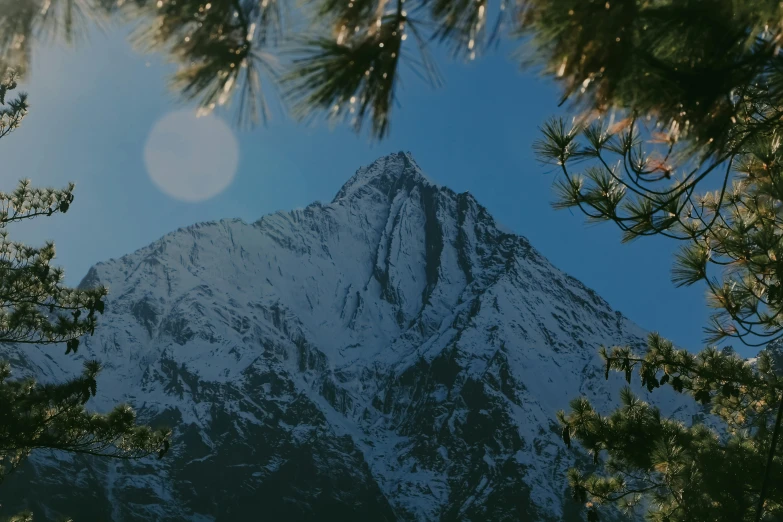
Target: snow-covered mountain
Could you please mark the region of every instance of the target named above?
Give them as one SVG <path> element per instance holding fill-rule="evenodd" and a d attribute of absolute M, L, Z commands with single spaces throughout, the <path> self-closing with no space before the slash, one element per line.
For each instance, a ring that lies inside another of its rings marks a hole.
<path fill-rule="evenodd" d="M 40 452 L 0 488 L 0 511 L 9 513 L 29 505 L 46 521 L 65 513 L 80 521 L 492 520 L 559 521 L 573 517 L 574 506 L 565 501 L 565 471 L 575 460 L 560 440 L 554 413 L 584 393 L 606 410 L 616 403 L 620 379 L 605 380 L 596 352 L 599 345 L 643 345 L 646 334 L 581 283 L 555 268 L 524 239 L 503 229 L 469 193 L 459 194 L 428 181 L 410 155 L 398 152 L 359 170 L 328 204 L 315 203 L 304 209 L 270 215 L 250 224 L 235 220 L 199 224 L 176 231 L 133 254 L 92 267 L 81 285 L 107 284 L 111 292 L 98 331 L 71 357 L 54 348 L 26 348 L 12 353 L 13 364 L 43 379 L 62 379 L 62 371 L 77 373 L 86 357 L 104 361 L 95 408 L 106 408 L 122 400 L 132 403 L 146 421 L 175 428 L 172 450 L 162 461 L 110 462 Z M 679 408 L 677 398 L 659 389 L 654 397 L 667 413 Z"/>

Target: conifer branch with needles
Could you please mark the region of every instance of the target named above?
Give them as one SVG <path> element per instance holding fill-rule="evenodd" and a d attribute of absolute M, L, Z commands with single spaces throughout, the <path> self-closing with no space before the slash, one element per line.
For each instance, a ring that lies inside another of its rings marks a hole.
<path fill-rule="evenodd" d="M 609 380 L 611 372 L 620 372 L 630 386 L 636 373 L 647 391 L 669 386 L 676 392 L 689 395 L 719 420 L 725 431 L 721 433 L 704 423 L 694 422 L 689 425 L 663 416 L 659 410 L 643 401 L 626 386 L 620 394 L 621 406 L 607 415 L 599 414 L 585 397 L 573 399 L 568 412 L 558 412 L 564 443 L 576 441 L 591 454 L 599 470 L 587 475 L 576 468 L 569 470 L 568 477 L 573 498 L 587 506 L 588 520 L 599 521 L 602 506 L 612 505 L 629 514 L 646 505 L 645 519 L 657 522 L 683 522 L 687 520 L 756 521 L 757 504 L 763 500 L 764 520 L 774 520 L 783 515 L 783 492 L 778 488 L 763 489 L 762 480 L 766 475 L 772 485 L 783 478 L 783 461 L 771 444 L 780 445 L 774 434 L 775 416 L 783 390 L 779 348 L 763 350 L 753 362 L 741 359 L 730 350 L 709 349 L 697 354 L 673 348 L 672 343 L 651 333 L 645 354 L 637 354 L 627 347 L 602 348 L 600 353 L 606 365 L 605 376 Z"/>
<path fill-rule="evenodd" d="M 24 345 L 65 345 L 65 355 L 77 352 L 84 334 L 94 334 L 98 316 L 104 313 L 107 288 L 75 289 L 63 285 L 63 270 L 52 266 L 56 250 L 51 242 L 38 249 L 10 239 L 8 228 L 18 222 L 67 212 L 74 200 L 72 184 L 63 189 L 33 188 L 29 180 L 22 180 L 12 193 L 0 192 L 0 346 L 3 357 L 8 357 L 11 350 L 24 349 Z M 169 448 L 170 431 L 137 424 L 135 412 L 127 405 L 119 405 L 102 415 L 86 409 L 86 403 L 96 395 L 100 362 L 86 361 L 82 374 L 63 383 L 38 383 L 31 378 L 11 379 L 11 367 L 7 361 L 0 360 L 0 481 L 22 463 L 31 452 L 46 448 L 78 454 L 125 459 L 136 459 L 157 454 L 161 459 Z M 20 95 L 13 100 L 6 98 L 16 87 L 16 75 L 8 70 L 0 86 L 0 139 L 19 128 L 27 112 L 26 96 Z"/>

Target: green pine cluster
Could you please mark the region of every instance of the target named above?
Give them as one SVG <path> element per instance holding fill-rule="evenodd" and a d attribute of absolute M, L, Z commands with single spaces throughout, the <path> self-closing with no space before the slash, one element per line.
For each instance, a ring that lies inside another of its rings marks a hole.
<path fill-rule="evenodd" d="M 776 103 L 783 93 L 783 59 L 779 53 L 783 24 L 783 8 L 780 3 L 766 0 L 527 0 L 521 26 L 530 39 L 528 63 L 536 65 L 562 85 L 565 99 L 570 99 L 576 108 L 603 114 L 616 108 L 629 116 L 651 117 L 671 136 L 688 139 L 690 145 L 701 152 L 722 153 L 739 145 L 757 132 L 770 132 L 778 126 Z"/>
<path fill-rule="evenodd" d="M 615 222 L 627 241 L 650 235 L 663 235 L 682 243 L 671 274 L 677 285 L 704 284 L 709 304 L 715 311 L 706 330 L 708 344 L 734 338 L 752 347 L 778 343 L 783 333 L 783 294 L 780 289 L 783 272 L 783 220 L 783 157 L 778 130 L 764 122 L 774 120 L 778 107 L 769 96 L 750 118 L 758 127 L 737 122 L 745 137 L 728 141 L 722 151 L 695 151 L 694 140 L 658 129 L 658 121 L 629 111 L 623 117 L 607 115 L 573 120 L 553 119 L 542 128 L 543 137 L 535 146 L 539 158 L 559 172 L 557 208 L 580 208 L 590 220 Z M 584 397 L 572 401 L 570 412 L 559 414 L 565 442 L 576 440 L 595 457 L 599 472 L 588 476 L 575 469 L 568 474 L 575 498 L 588 503 L 588 520 L 598 520 L 600 504 L 610 503 L 628 509 L 644 510 L 650 521 L 757 521 L 783 518 L 781 502 L 783 473 L 779 412 L 783 404 L 783 384 L 766 350 L 754 361 L 742 361 L 733 354 L 710 348 L 696 355 L 673 349 L 670 343 L 652 335 L 646 354 L 633 354 L 629 348 L 602 349 L 607 377 L 610 371 L 621 371 L 630 384 L 635 369 L 648 391 L 667 385 L 709 408 L 715 422 L 687 426 L 666 417 L 627 390 L 621 396 L 622 406 L 607 416 L 600 415 Z M 706 191 L 705 184 L 711 182 L 716 189 Z"/>
<path fill-rule="evenodd" d="M 119 405 L 103 415 L 86 409 L 85 405 L 96 393 L 100 362 L 86 361 L 81 375 L 61 383 L 38 383 L 31 378 L 13 378 L 10 363 L 0 360 L 0 480 L 20 465 L 31 452 L 38 449 L 52 449 L 73 453 L 133 460 L 150 455 L 163 456 L 169 446 L 169 432 L 137 424 L 134 410 L 129 405 Z M 51 265 L 55 252 L 54 244 L 48 243 L 39 249 L 9 240 L 8 226 L 17 222 L 67 212 L 74 199 L 72 185 L 62 190 L 34 188 L 24 179 L 13 193 L 0 193 L 0 359 L 5 347 L 28 344 L 44 345 L 55 344 L 65 345 L 66 354 L 77 352 L 80 337 L 94 332 L 98 317 L 104 310 L 105 288 L 75 289 L 63 285 L 63 271 Z M 16 85 L 16 74 L 9 72 L 0 81 L 0 138 L 18 129 L 28 110 L 26 95 L 20 94 L 12 100 L 6 98 Z M 28 520 L 30 515 L 24 513 L 11 520 Z"/>
<path fill-rule="evenodd" d="M 27 0 L 0 0 L 0 71 L 5 64 L 23 72 L 28 66 L 33 44 L 38 41 L 58 36 L 70 41 L 86 32 L 93 23 L 106 28 L 118 22 L 134 25 L 133 41 L 140 50 L 158 52 L 179 66 L 171 79 L 171 87 L 185 99 L 196 101 L 205 113 L 232 102 L 242 124 L 265 120 L 268 114 L 267 94 L 281 90 L 281 100 L 299 118 L 323 116 L 331 121 L 348 121 L 357 132 L 368 125 L 374 138 L 386 136 L 401 79 L 400 65 L 404 64 L 410 72 L 436 84 L 440 79 L 428 48 L 431 39 L 448 44 L 457 56 L 473 59 L 501 34 L 512 32 L 518 5 L 504 0 L 501 9 L 485 0 L 437 0 L 316 0 L 300 6 L 281 0 Z"/>
<path fill-rule="evenodd" d="M 708 343 L 734 337 L 751 346 L 782 338 L 783 332 L 783 293 L 780 286 L 783 273 L 783 251 L 780 209 L 783 196 L 783 153 L 777 131 L 757 135 L 736 149 L 730 157 L 721 162 L 677 157 L 678 141 L 666 136 L 661 138 L 633 117 L 613 124 L 601 117 L 588 125 L 569 125 L 562 119 L 552 120 L 543 127 L 544 138 L 536 144 L 539 159 L 556 167 L 560 175 L 555 187 L 558 195 L 556 208 L 580 208 L 592 221 L 614 221 L 622 230 L 626 241 L 649 235 L 662 235 L 679 241 L 683 245 L 675 260 L 671 278 L 678 285 L 706 284 L 709 302 L 716 311 L 708 329 Z M 712 174 L 719 183 L 717 190 L 698 192 L 699 183 Z"/>
<path fill-rule="evenodd" d="M 783 8 L 772 0 L 435 0 L 316 0 L 300 5 L 277 0 L 0 0 L 0 62 L 23 71 L 27 66 L 34 41 L 62 36 L 68 41 L 86 33 L 91 20 L 106 28 L 118 20 L 136 25 L 135 42 L 143 50 L 160 52 L 180 66 L 172 79 L 173 88 L 208 111 L 235 98 L 240 118 L 251 123 L 266 116 L 265 92 L 279 87 L 297 116 L 319 115 L 350 122 L 357 131 L 368 121 L 372 136 L 385 137 L 404 69 L 437 85 L 440 78 L 430 52 L 433 43 L 443 43 L 459 58 L 474 59 L 500 40 L 517 42 L 522 51 L 520 62 L 556 79 L 575 108 L 588 112 L 618 109 L 651 116 L 703 152 L 720 153 L 761 126 L 770 131 L 775 121 L 760 122 L 753 114 L 768 97 L 777 98 L 783 87 L 779 52 Z"/>
<path fill-rule="evenodd" d="M 563 439 L 570 446 L 573 439 L 591 454 L 599 471 L 588 475 L 576 468 L 570 470 L 568 476 L 573 497 L 587 506 L 588 521 L 599 520 L 599 505 L 610 504 L 630 513 L 646 513 L 646 520 L 658 522 L 713 521 L 755 521 L 763 485 L 766 481 L 761 521 L 780 520 L 783 515 L 783 460 L 777 453 L 769 466 L 769 450 L 773 440 L 778 448 L 782 445 L 773 428 L 783 391 L 783 375 L 773 352 L 763 351 L 755 361 L 742 360 L 730 351 L 706 350 L 696 355 L 673 347 L 671 343 L 652 333 L 645 354 L 636 354 L 626 347 L 600 350 L 606 365 L 606 378 L 612 370 L 622 373 L 630 385 L 635 373 L 648 390 L 668 386 L 680 393 L 688 394 L 719 422 L 697 422 L 690 426 L 662 415 L 659 410 L 643 401 L 627 387 L 620 394 L 621 406 L 607 415 L 597 412 L 585 397 L 573 399 L 569 413 L 559 412 L 558 417 L 563 427 Z"/>
<path fill-rule="evenodd" d="M 569 471 L 573 496 L 586 504 L 588 521 L 599 521 L 604 504 L 642 513 L 650 521 L 769 521 L 783 519 L 783 456 L 781 452 L 782 375 L 772 359 L 783 334 L 783 246 L 783 152 L 780 148 L 783 74 L 779 45 L 782 33 L 780 4 L 767 2 L 687 1 L 671 2 L 539 2 L 528 15 L 538 53 L 532 58 L 565 85 L 565 95 L 579 111 L 571 121 L 556 117 L 542 127 L 542 139 L 534 145 L 539 159 L 557 172 L 555 208 L 580 208 L 590 221 L 614 221 L 626 242 L 647 236 L 664 236 L 682 244 L 671 273 L 675 285 L 705 285 L 708 304 L 714 311 L 705 330 L 707 344 L 736 339 L 748 346 L 768 346 L 753 360 L 740 360 L 733 352 L 711 348 L 694 355 L 653 334 L 644 353 L 633 353 L 627 346 L 601 350 L 607 377 L 612 370 L 622 373 L 630 384 L 635 373 L 650 393 L 663 385 L 690 396 L 711 415 L 690 426 L 666 417 L 626 389 L 620 394 L 621 406 L 605 415 L 596 411 L 585 397 L 572 400 L 570 411 L 559 413 L 565 443 L 575 440 L 594 457 L 596 472 Z"/>

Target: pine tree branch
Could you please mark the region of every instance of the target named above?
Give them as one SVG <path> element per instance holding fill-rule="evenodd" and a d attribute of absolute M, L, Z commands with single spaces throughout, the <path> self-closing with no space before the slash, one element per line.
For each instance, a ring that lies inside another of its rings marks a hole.
<path fill-rule="evenodd" d="M 764 503 L 766 496 L 769 480 L 769 476 L 772 466 L 775 453 L 777 449 L 777 443 L 783 417 L 783 397 L 782 395 L 777 412 L 774 428 L 767 459 L 757 506 L 755 520 L 757 522 L 761 522 L 764 510 Z"/>

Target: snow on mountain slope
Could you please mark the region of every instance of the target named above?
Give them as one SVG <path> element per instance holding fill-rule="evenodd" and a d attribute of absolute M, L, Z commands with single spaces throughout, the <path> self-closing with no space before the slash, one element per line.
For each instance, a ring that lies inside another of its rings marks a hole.
<path fill-rule="evenodd" d="M 49 519 L 62 512 L 81 520 L 561 520 L 570 517 L 563 478 L 574 457 L 561 443 L 554 416 L 571 399 L 584 393 L 606 410 L 616 403 L 620 380 L 605 381 L 595 350 L 602 344 L 644 345 L 645 333 L 582 284 L 554 267 L 523 238 L 504 231 L 469 193 L 459 194 L 428 181 L 410 155 L 398 152 L 359 170 L 328 204 L 314 203 L 305 209 L 269 215 L 250 225 L 236 219 L 200 224 L 176 231 L 133 254 L 92 267 L 81 285 L 108 285 L 107 311 L 94 337 L 87 338 L 76 357 L 66 357 L 50 348 L 20 350 L 10 354 L 15 364 L 43 380 L 60 378 L 63 370 L 76 373 L 86 357 L 105 362 L 94 407 L 102 408 L 127 400 L 152 424 L 165 423 L 176 430 L 172 451 L 163 461 L 107 462 L 40 453 L 0 490 L 3 511 L 28 506 Z M 653 397 L 667 413 L 677 411 L 687 420 L 693 413 L 663 389 Z"/>

